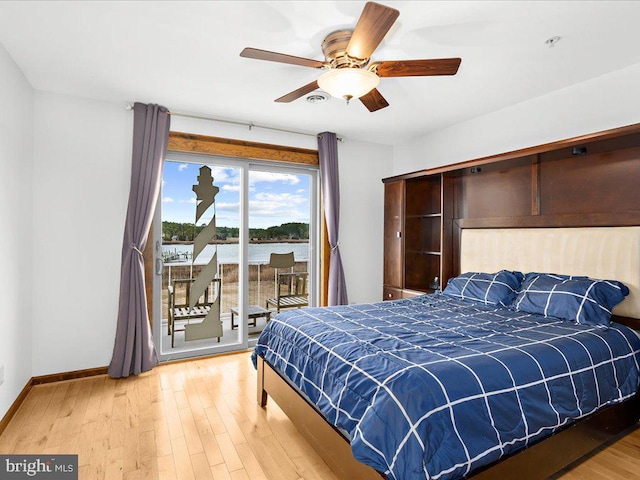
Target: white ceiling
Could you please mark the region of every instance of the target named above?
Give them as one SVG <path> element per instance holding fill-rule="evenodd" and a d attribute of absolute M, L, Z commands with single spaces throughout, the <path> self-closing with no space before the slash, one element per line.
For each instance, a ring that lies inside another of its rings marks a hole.
<path fill-rule="evenodd" d="M 162 1 L 122 2 L 0 2 L 0 40 L 35 89 L 123 103 L 133 101 L 160 103 L 175 111 L 190 112 L 313 133 L 329 130 L 357 140 L 393 144 L 640 62 L 640 2 L 636 1 L 508 1 L 379 1 L 399 10 L 401 15 L 371 59 L 375 60 L 462 57 L 459 73 L 454 77 L 382 78 L 379 88 L 391 106 L 371 114 L 357 100 L 348 105 L 335 97 L 325 104 L 310 104 L 303 98 L 286 105 L 272 100 L 318 78 L 320 70 L 242 58 L 238 54 L 247 46 L 321 60 L 321 41 L 328 33 L 341 28 L 354 28 L 365 2 L 339 1 L 253 1 L 178 2 Z M 545 46 L 545 40 L 556 35 L 563 38 L 553 49 Z"/>

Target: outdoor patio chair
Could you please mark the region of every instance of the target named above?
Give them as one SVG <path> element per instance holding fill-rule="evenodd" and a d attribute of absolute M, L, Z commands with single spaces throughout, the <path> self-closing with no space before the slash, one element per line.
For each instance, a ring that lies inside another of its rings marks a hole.
<path fill-rule="evenodd" d="M 184 328 L 177 328 L 177 322 L 187 323 L 191 320 L 198 319 L 204 319 L 215 304 L 219 309 L 219 304 L 218 300 L 221 292 L 221 278 L 214 278 L 193 308 L 189 308 L 190 298 L 190 290 L 194 279 L 175 279 L 168 287 L 168 334 L 171 335 L 171 346 L 174 347 L 174 337 L 175 331 L 184 331 Z"/>
<path fill-rule="evenodd" d="M 276 286 L 275 291 L 275 298 L 268 298 L 266 301 L 266 309 L 271 306 L 275 307 L 278 314 L 282 308 L 298 308 L 308 306 L 308 272 L 293 272 L 293 268 L 295 264 L 294 254 L 291 252 L 284 254 L 271 253 L 269 265 L 275 269 Z M 284 269 L 288 271 L 281 272 Z"/>

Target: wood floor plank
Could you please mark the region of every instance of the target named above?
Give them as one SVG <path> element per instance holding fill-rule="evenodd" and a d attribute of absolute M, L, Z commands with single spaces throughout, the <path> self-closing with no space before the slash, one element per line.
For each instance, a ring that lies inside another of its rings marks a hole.
<path fill-rule="evenodd" d="M 190 480 L 195 479 L 195 477 L 186 442 L 184 436 L 180 437 L 171 438 L 172 449 L 176 472 L 176 475 L 179 480 Z"/>
<path fill-rule="evenodd" d="M 140 460 L 142 461 L 146 459 L 151 458 L 155 459 L 157 457 L 157 453 L 155 437 L 155 433 L 152 429 L 151 431 L 139 431 L 139 444 Z"/>
<path fill-rule="evenodd" d="M 226 465 L 229 472 L 243 468 L 243 464 L 231 439 L 228 433 L 216 435 L 216 440 L 218 444 Z"/>
<path fill-rule="evenodd" d="M 286 454 L 286 453 L 274 436 L 264 438 L 257 435 L 252 435 L 248 437 L 249 444 L 267 477 L 274 480 L 297 480 L 300 476 L 294 463 Z"/>
<path fill-rule="evenodd" d="M 229 408 L 228 407 L 226 402 L 222 396 L 220 396 L 215 400 L 216 407 L 219 413 L 227 433 L 230 437 L 233 443 L 236 444 L 247 442 L 241 429 Z"/>
<path fill-rule="evenodd" d="M 34 386 L 0 438 L 0 453 L 77 453 L 79 457 L 79 480 L 176 480 L 181 479 L 248 480 L 338 480 L 335 476 L 274 402 L 265 409 L 258 407 L 255 400 L 256 375 L 247 353 L 160 366 L 137 377 L 118 380 L 103 376 Z M 551 478 L 561 480 L 626 480 L 640 478 L 640 428 Z"/>
<path fill-rule="evenodd" d="M 226 466 L 226 464 L 222 463 L 215 466 L 211 467 L 212 475 L 213 473 L 213 479 L 216 480 L 231 480 L 231 477 L 229 472 Z"/>
<path fill-rule="evenodd" d="M 151 395 L 150 380 L 151 375 L 142 375 L 137 386 L 137 409 L 139 417 L 139 427 L 141 432 L 152 431 L 153 429 L 153 410 L 149 406 L 153 404 Z"/>
<path fill-rule="evenodd" d="M 30 448 L 48 453 L 47 448 L 47 444 L 57 417 L 58 412 L 68 389 L 68 383 L 59 383 L 50 387 L 55 389 L 50 401 L 43 415 L 41 420 L 36 429 L 34 435 L 31 440 Z"/>
<path fill-rule="evenodd" d="M 157 458 L 158 470 L 158 480 L 176 480 L 177 478 L 176 470 L 173 455 L 164 455 Z"/>
<path fill-rule="evenodd" d="M 179 409 L 179 415 L 186 442 L 190 455 L 198 454 L 203 452 L 203 448 L 199 432 L 190 409 L 188 408 Z"/>
<path fill-rule="evenodd" d="M 213 475 L 207 458 L 203 451 L 202 452 L 191 456 L 191 461 L 196 480 L 213 480 Z"/>
<path fill-rule="evenodd" d="M 227 432 L 226 427 L 215 405 L 212 406 L 207 408 L 206 407 L 205 411 L 208 421 L 214 434 L 221 434 Z"/>
<path fill-rule="evenodd" d="M 123 471 L 123 463 L 124 447 L 120 446 L 119 447 L 108 450 L 107 459 L 105 474 L 105 480 L 119 480 L 123 479 L 124 472 Z"/>
<path fill-rule="evenodd" d="M 71 447 L 76 446 L 70 451 L 74 451 L 79 447 L 77 447 L 89 404 L 91 398 L 93 394 L 93 388 L 96 382 L 88 381 L 85 386 L 81 381 L 74 381 L 80 388 L 72 409 L 69 414 L 69 418 L 68 429 L 65 433 L 66 439 L 63 441 L 63 445 Z"/>
<path fill-rule="evenodd" d="M 174 391 L 174 396 L 178 410 L 187 409 L 189 408 L 189 403 L 186 394 L 184 390 L 177 390 L 179 391 Z"/>
<path fill-rule="evenodd" d="M 124 444 L 123 471 L 125 474 L 140 469 L 141 462 L 140 443 L 140 434 L 138 426 L 133 428 L 127 429 L 126 428 L 124 438 Z"/>
<path fill-rule="evenodd" d="M 164 414 L 162 411 L 162 415 L 157 418 L 154 418 L 154 435 L 156 446 L 157 455 L 160 456 L 172 455 L 171 437 L 168 423 Z"/>
<path fill-rule="evenodd" d="M 210 466 L 214 466 L 224 462 L 224 458 L 214 435 L 212 431 L 211 434 L 201 435 L 201 439 L 204 451 L 207 458 Z"/>
<path fill-rule="evenodd" d="M 19 453 L 26 452 L 25 448 L 29 445 L 42 416 L 42 412 L 46 409 L 56 388 L 49 385 L 47 389 L 42 386 L 37 386 L 32 388 L 27 397 L 12 420 L 7 427 L 2 436 L 3 441 L 7 437 L 7 448 L 2 452 L 9 453 Z"/>
<path fill-rule="evenodd" d="M 87 382 L 90 386 L 92 392 L 89 398 L 82 423 L 96 422 L 97 421 L 101 403 L 102 395 L 106 388 L 107 375 L 89 379 L 83 380 L 80 382 Z"/>
<path fill-rule="evenodd" d="M 237 470 L 230 473 L 231 479 L 232 480 L 254 480 L 250 477 L 249 477 L 245 470 L 241 469 L 242 470 Z"/>
<path fill-rule="evenodd" d="M 134 470 L 136 471 L 125 472 L 123 476 L 123 480 L 142 480 L 143 476 L 142 471 L 140 470 Z"/>
<path fill-rule="evenodd" d="M 140 421 L 139 404 L 138 397 L 139 393 L 138 391 L 137 384 L 132 384 L 134 387 L 127 390 L 125 396 L 126 413 L 125 420 L 126 421 L 125 428 L 140 428 Z M 146 409 L 146 405 L 144 408 Z"/>
<path fill-rule="evenodd" d="M 260 464 L 248 443 L 236 445 L 236 449 L 244 467 L 244 469 L 251 480 L 268 480 Z"/>
<path fill-rule="evenodd" d="M 165 412 L 165 416 L 169 433 L 171 438 L 184 437 L 184 432 L 182 428 L 182 424 L 174 394 L 172 390 L 163 390 L 163 397 Z"/>

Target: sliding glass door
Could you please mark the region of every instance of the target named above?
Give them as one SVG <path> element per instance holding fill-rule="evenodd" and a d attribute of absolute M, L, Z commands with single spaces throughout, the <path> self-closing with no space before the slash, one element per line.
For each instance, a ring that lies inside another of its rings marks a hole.
<path fill-rule="evenodd" d="M 154 284 L 154 339 L 161 360 L 165 360 L 245 349 L 252 345 L 268 321 L 281 309 L 317 304 L 318 239 L 318 174 L 315 168 L 301 168 L 198 155 L 168 154 L 164 169 L 162 192 L 154 223 L 155 267 Z M 292 257 L 293 264 L 278 269 L 270 263 L 272 253 Z M 291 304 L 283 307 L 284 300 Z"/>
<path fill-rule="evenodd" d="M 249 311 L 256 315 L 266 309 L 276 313 L 283 308 L 295 308 L 309 304 L 316 304 L 316 279 L 317 263 L 315 259 L 316 220 L 312 212 L 317 212 L 317 177 L 313 171 L 297 169 L 259 166 L 251 165 L 248 178 L 249 195 L 248 212 L 248 293 Z M 251 338 L 261 331 L 263 324 L 250 320 L 249 334 Z"/>

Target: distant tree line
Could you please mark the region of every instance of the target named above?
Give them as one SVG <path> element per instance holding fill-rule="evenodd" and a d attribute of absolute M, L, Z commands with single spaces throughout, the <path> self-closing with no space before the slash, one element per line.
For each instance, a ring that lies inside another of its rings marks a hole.
<path fill-rule="evenodd" d="M 309 239 L 309 223 L 290 222 L 279 225 L 266 228 L 249 228 L 249 235 L 251 239 L 264 240 L 280 240 L 303 239 Z M 193 241 L 194 237 L 205 228 L 205 224 L 199 225 L 194 227 L 194 223 L 182 223 L 163 221 L 162 224 L 163 236 L 163 240 L 168 241 Z M 232 227 L 216 226 L 216 232 L 215 239 L 222 241 L 239 237 L 239 227 Z"/>

